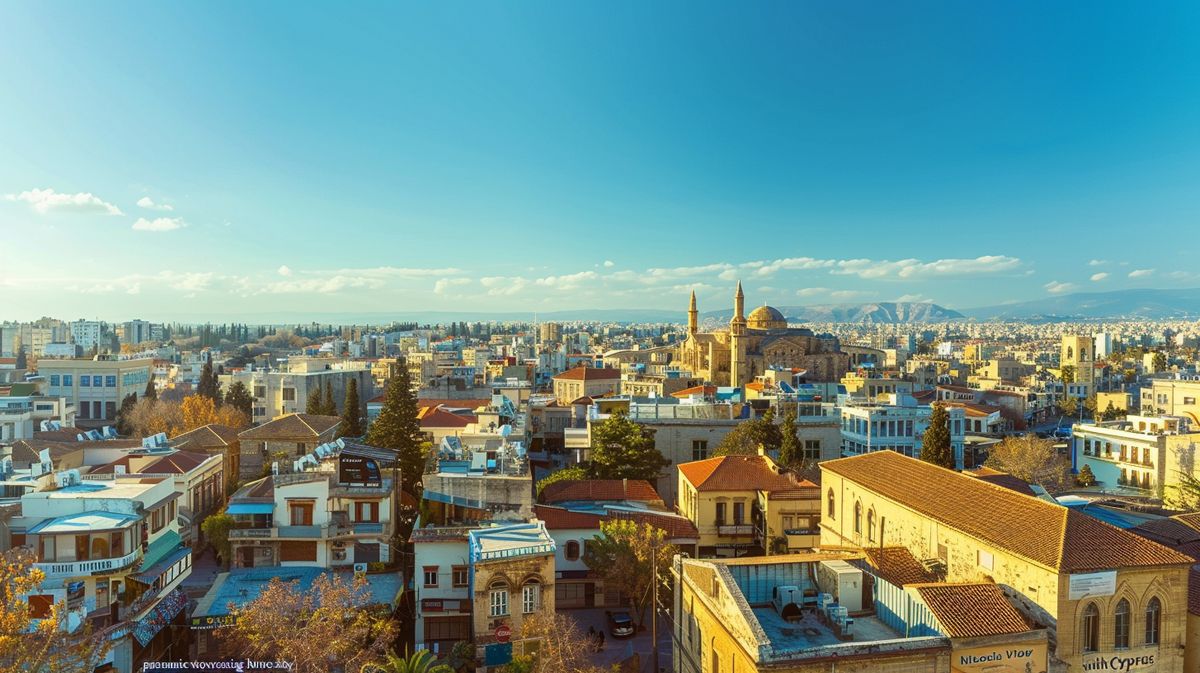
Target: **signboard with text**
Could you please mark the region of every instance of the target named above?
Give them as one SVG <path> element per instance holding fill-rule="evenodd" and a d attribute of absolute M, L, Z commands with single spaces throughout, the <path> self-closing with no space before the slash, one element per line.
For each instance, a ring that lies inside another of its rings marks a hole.
<path fill-rule="evenodd" d="M 1100 597 L 1113 595 L 1116 590 L 1117 571 L 1100 572 L 1071 575 L 1069 581 L 1069 600 L 1077 600 L 1087 597 Z"/>
<path fill-rule="evenodd" d="M 343 454 L 339 458 L 339 484 L 346 485 L 379 486 L 383 483 L 380 470 L 377 461 L 367 457 Z"/>
<path fill-rule="evenodd" d="M 1082 661 L 1082 670 L 1089 673 L 1094 672 L 1145 673 L 1156 670 L 1158 652 L 1157 648 L 1142 648 L 1134 650 L 1124 650 L 1106 653 L 1096 653 L 1085 655 Z"/>
<path fill-rule="evenodd" d="M 1048 669 L 1048 646 L 1045 640 L 1031 641 L 953 649 L 951 660 L 951 673 L 1045 673 Z"/>

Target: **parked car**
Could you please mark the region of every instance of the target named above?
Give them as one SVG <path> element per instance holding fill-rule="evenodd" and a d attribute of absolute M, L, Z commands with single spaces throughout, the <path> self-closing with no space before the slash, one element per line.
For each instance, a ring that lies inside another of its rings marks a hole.
<path fill-rule="evenodd" d="M 625 611 L 606 611 L 607 620 L 610 632 L 614 638 L 625 638 L 635 636 L 636 628 L 632 619 L 629 613 Z"/>

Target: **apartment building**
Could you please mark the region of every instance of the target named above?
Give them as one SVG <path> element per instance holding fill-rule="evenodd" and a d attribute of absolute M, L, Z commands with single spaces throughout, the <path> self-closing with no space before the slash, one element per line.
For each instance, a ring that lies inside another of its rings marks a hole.
<path fill-rule="evenodd" d="M 73 428 L 75 420 L 75 409 L 65 398 L 36 395 L 10 395 L 0 397 L 0 443 L 8 443 L 23 439 L 31 439 L 37 430 L 46 430 L 52 427 L 61 428 Z M 20 386 L 13 386 L 14 390 Z"/>
<path fill-rule="evenodd" d="M 621 383 L 621 370 L 614 369 L 579 366 L 557 375 L 552 378 L 553 392 L 559 404 L 569 404 L 582 397 L 597 397 L 605 395 L 615 395 L 620 391 Z"/>
<path fill-rule="evenodd" d="M 38 553 L 37 565 L 46 578 L 28 599 L 34 618 L 48 616 L 52 605 L 63 602 L 71 615 L 66 624 L 74 630 L 86 622 L 101 636 L 111 639 L 114 647 L 103 663 L 118 673 L 142 672 L 144 663 L 187 658 L 186 638 L 178 627 L 184 625 L 187 597 L 179 586 L 191 572 L 191 550 L 182 544 L 178 521 L 178 495 L 172 478 L 120 477 L 99 481 L 83 481 L 76 470 L 52 473 L 48 455 L 24 477 L 33 489 L 21 496 L 21 515 L 10 520 L 13 546 L 28 546 Z"/>
<path fill-rule="evenodd" d="M 375 396 L 374 378 L 369 363 L 354 361 L 344 361 L 331 358 L 298 358 L 288 362 L 286 371 L 266 371 L 258 370 L 237 372 L 218 376 L 224 390 L 235 382 L 242 382 L 254 397 L 252 422 L 256 424 L 265 423 L 289 414 L 307 414 L 307 398 L 314 389 L 324 392 L 327 384 L 331 387 L 334 401 L 341 410 L 350 379 L 357 381 L 359 401 L 368 400 Z"/>
<path fill-rule="evenodd" d="M 1086 464 L 1104 490 L 1120 489 L 1132 494 L 1161 499 L 1170 496 L 1170 490 L 1178 485 L 1180 472 L 1191 475 L 1196 467 L 1196 448 L 1200 441 L 1200 427 L 1186 417 L 1128 415 L 1122 420 L 1077 424 L 1072 427 L 1072 451 L 1073 465 L 1077 471 Z"/>
<path fill-rule="evenodd" d="M 77 345 L 86 350 L 99 347 L 104 330 L 104 323 L 99 321 L 78 320 L 70 323 L 70 332 L 71 340 Z"/>
<path fill-rule="evenodd" d="M 1149 384 L 1141 389 L 1139 398 L 1141 412 L 1147 414 L 1156 412 L 1168 416 L 1183 416 L 1189 418 L 1193 424 L 1200 426 L 1200 405 L 1196 404 L 1200 397 L 1200 379 L 1194 380 L 1178 378 L 1174 379 L 1152 379 Z"/>
<path fill-rule="evenodd" d="M 840 408 L 842 449 L 842 456 L 860 455 L 885 450 L 892 451 L 911 457 L 919 457 L 925 431 L 932 413 L 932 406 L 919 405 L 910 397 L 891 397 L 886 404 L 848 405 Z M 965 413 L 962 407 L 947 408 L 952 448 L 958 469 L 964 468 Z"/>
<path fill-rule="evenodd" d="M 134 359 L 124 359 L 108 356 L 98 356 L 92 359 L 43 359 L 38 362 L 38 372 L 47 382 L 46 395 L 53 397 L 63 397 L 76 409 L 76 424 L 87 427 L 96 427 L 114 423 L 123 397 L 131 394 L 140 398 L 149 382 L 154 360 L 148 358 Z"/>

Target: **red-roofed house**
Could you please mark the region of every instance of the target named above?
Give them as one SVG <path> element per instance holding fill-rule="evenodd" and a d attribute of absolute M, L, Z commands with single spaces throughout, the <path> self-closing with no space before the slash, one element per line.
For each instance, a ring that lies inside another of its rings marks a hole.
<path fill-rule="evenodd" d="M 453 413 L 439 406 L 424 406 L 419 409 L 418 417 L 422 431 L 426 433 L 432 443 L 437 447 L 444 437 L 459 436 L 477 421 L 477 417 L 473 415 Z"/>
<path fill-rule="evenodd" d="M 820 498 L 818 486 L 779 467 L 770 457 L 762 455 L 728 455 L 678 465 L 677 509 L 695 524 L 700 534 L 699 557 L 733 557 L 766 552 L 774 553 L 807 550 L 817 546 L 819 538 Z"/>
<path fill-rule="evenodd" d="M 598 368 L 581 366 L 566 371 L 557 375 L 552 378 L 554 395 L 559 403 L 566 405 L 583 396 L 597 397 L 607 394 L 616 394 L 620 390 L 621 372 L 616 369 Z"/>

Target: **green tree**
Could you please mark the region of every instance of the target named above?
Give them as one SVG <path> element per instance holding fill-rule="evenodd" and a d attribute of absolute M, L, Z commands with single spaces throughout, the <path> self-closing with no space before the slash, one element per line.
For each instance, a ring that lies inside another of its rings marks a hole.
<path fill-rule="evenodd" d="M 404 490 L 417 496 L 416 487 L 420 484 L 428 457 L 432 449 L 426 441 L 419 422 L 417 398 L 413 392 L 407 367 L 402 358 L 387 386 L 383 405 L 379 417 L 371 424 L 365 443 L 378 448 L 390 449 L 396 454 Z"/>
<path fill-rule="evenodd" d="M 240 381 L 234 381 L 226 392 L 224 397 L 226 403 L 244 414 L 249 419 L 253 419 L 253 398 L 246 386 Z"/>
<path fill-rule="evenodd" d="M 924 433 L 922 443 L 920 458 L 929 463 L 950 469 L 955 469 L 955 459 L 952 446 L 949 425 L 949 416 L 948 412 L 943 404 L 935 403 L 932 409 L 929 424 Z"/>
<path fill-rule="evenodd" d="M 229 534 L 235 525 L 234 519 L 224 511 L 212 514 L 206 517 L 201 524 L 201 530 L 208 542 L 220 556 L 223 567 L 228 568 L 230 561 L 231 549 Z"/>
<path fill-rule="evenodd" d="M 123 436 L 131 436 L 135 431 L 131 417 L 132 413 L 138 402 L 136 393 L 130 393 L 123 398 L 117 413 L 116 422 L 116 429 L 118 433 Z"/>
<path fill-rule="evenodd" d="M 721 441 L 713 452 L 713 456 L 732 455 L 756 455 L 761 447 L 769 454 L 776 455 L 782 448 L 783 432 L 775 420 L 774 409 L 769 409 L 762 417 L 745 420 L 734 427 Z"/>
<path fill-rule="evenodd" d="M 1069 459 L 1056 453 L 1053 440 L 1039 438 L 1033 434 L 1027 434 L 1023 436 L 1010 436 L 991 448 L 985 465 L 1009 474 L 1028 483 L 1038 484 L 1050 491 L 1055 491 L 1069 486 L 1071 482 L 1071 471 Z"/>
<path fill-rule="evenodd" d="M 157 399 L 157 390 L 155 384 L 155 375 L 151 373 L 144 392 L 143 391 L 142 399 L 156 401 Z"/>
<path fill-rule="evenodd" d="M 591 433 L 591 461 L 588 471 L 592 479 L 644 479 L 653 482 L 657 481 L 663 468 L 671 463 L 656 448 L 653 439 L 640 424 L 633 421 L 625 413 L 614 413 L 608 418 L 593 426 Z"/>
<path fill-rule="evenodd" d="M 28 369 L 27 356 L 24 345 L 20 345 L 16 354 L 16 358 L 15 369 L 20 370 Z"/>
<path fill-rule="evenodd" d="M 1075 382 L 1075 375 L 1076 373 L 1074 365 L 1063 365 L 1060 370 L 1060 378 L 1065 387 L 1070 384 Z"/>
<path fill-rule="evenodd" d="M 212 356 L 210 352 L 203 367 L 198 385 L 196 390 L 197 394 L 210 398 L 213 401 L 214 405 L 219 407 L 222 403 L 222 399 L 219 382 L 213 369 Z"/>
<path fill-rule="evenodd" d="M 1152 362 L 1155 372 L 1161 372 L 1166 370 L 1168 365 L 1166 355 L 1161 352 L 1155 352 L 1152 358 Z"/>
<path fill-rule="evenodd" d="M 362 673 L 454 673 L 454 669 L 445 664 L 437 664 L 433 654 L 428 650 L 418 650 L 401 656 L 392 652 L 386 653 L 384 662 L 367 664 L 362 667 Z"/>
<path fill-rule="evenodd" d="M 1072 417 L 1078 413 L 1078 400 L 1072 395 L 1068 394 L 1064 394 L 1059 400 L 1057 404 L 1060 414 L 1065 416 Z"/>
<path fill-rule="evenodd" d="M 589 478 L 588 472 L 584 466 L 578 465 L 558 470 L 545 477 L 537 482 L 536 487 L 537 493 L 540 495 L 545 488 L 551 484 L 562 481 L 575 480 L 585 480 Z"/>
<path fill-rule="evenodd" d="M 779 464 L 791 468 L 801 468 L 806 462 L 802 445 L 797 435 L 796 417 L 793 412 L 787 412 L 784 417 L 780 430 L 781 438 L 779 449 Z"/>
<path fill-rule="evenodd" d="M 1178 470 L 1176 483 L 1167 487 L 1166 501 L 1172 508 L 1190 512 L 1200 511 L 1200 477 L 1198 477 L 1189 470 Z"/>
<path fill-rule="evenodd" d="M 321 413 L 324 415 L 334 416 L 338 415 L 338 412 L 332 389 L 332 382 L 327 380 L 325 384 L 324 392 L 324 396 L 322 400 L 322 409 Z"/>
<path fill-rule="evenodd" d="M 305 413 L 310 414 L 319 415 L 323 415 L 323 403 L 321 389 L 318 385 L 310 389 L 306 398 Z"/>
<path fill-rule="evenodd" d="M 337 433 L 337 437 L 348 437 L 357 438 L 362 437 L 364 433 L 358 392 L 357 379 L 350 378 L 348 384 L 342 410 L 341 421 Z"/>
<path fill-rule="evenodd" d="M 638 624 L 644 623 L 645 614 L 651 598 L 652 583 L 656 580 L 666 583 L 669 578 L 672 559 L 678 549 L 665 541 L 665 531 L 650 524 L 621 519 L 600 522 L 601 533 L 585 546 L 584 562 L 591 571 L 604 580 L 605 587 L 617 589 L 629 597 L 633 604 Z"/>
<path fill-rule="evenodd" d="M 1095 476 L 1089 465 L 1085 463 L 1080 469 L 1075 479 L 1076 484 L 1081 487 L 1089 487 L 1094 486 L 1096 482 Z"/>

